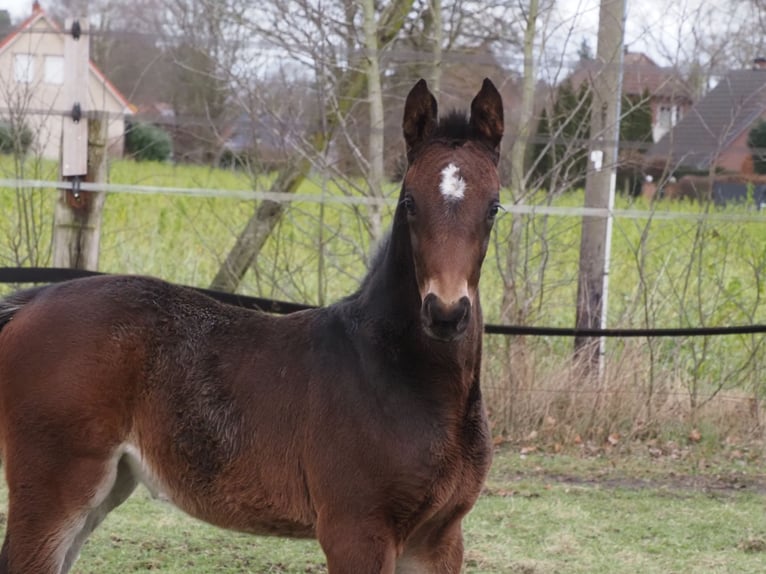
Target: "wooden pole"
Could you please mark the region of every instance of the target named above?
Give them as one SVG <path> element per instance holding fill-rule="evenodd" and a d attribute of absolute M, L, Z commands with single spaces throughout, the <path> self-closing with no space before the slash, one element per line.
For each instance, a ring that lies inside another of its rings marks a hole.
<path fill-rule="evenodd" d="M 604 208 L 610 211 L 613 206 L 618 155 L 619 121 L 620 114 L 625 12 L 625 0 L 601 0 L 599 18 L 598 46 L 596 58 L 600 68 L 592 80 L 591 143 L 585 193 L 585 207 Z M 608 282 L 609 246 L 611 231 L 611 215 L 605 216 L 584 216 L 582 223 L 576 315 L 576 328 L 602 329 L 606 324 L 606 299 Z M 578 336 L 575 340 L 575 353 L 591 374 L 597 366 L 599 374 L 603 368 L 603 340 Z"/>
<path fill-rule="evenodd" d="M 61 190 L 54 211 L 53 266 L 58 267 L 92 270 L 98 270 L 100 236 L 103 208 L 106 196 L 105 192 L 92 192 L 68 190 Z M 104 118 L 91 116 L 88 123 L 87 175 L 81 180 L 90 183 L 105 182 L 107 173 L 106 122 Z M 78 175 L 66 178 L 76 183 Z"/>
<path fill-rule="evenodd" d="M 73 182 L 73 189 L 61 190 L 54 211 L 53 249 L 52 262 L 55 267 L 97 270 L 102 212 L 105 199 L 105 192 L 83 192 L 76 187 L 81 182 L 97 183 L 107 181 L 107 119 L 87 109 L 89 98 L 88 90 L 90 78 L 88 28 L 87 19 L 67 19 L 64 59 L 64 82 L 63 91 L 66 108 L 62 126 L 60 162 L 61 178 Z"/>

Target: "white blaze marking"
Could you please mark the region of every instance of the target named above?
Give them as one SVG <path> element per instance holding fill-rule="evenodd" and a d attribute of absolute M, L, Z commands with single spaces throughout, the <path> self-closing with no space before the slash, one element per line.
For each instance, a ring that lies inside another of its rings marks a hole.
<path fill-rule="evenodd" d="M 459 174 L 459 169 L 455 164 L 451 163 L 441 171 L 442 178 L 440 184 L 440 190 L 442 194 L 446 199 L 456 201 L 463 199 L 465 193 L 466 183 Z"/>

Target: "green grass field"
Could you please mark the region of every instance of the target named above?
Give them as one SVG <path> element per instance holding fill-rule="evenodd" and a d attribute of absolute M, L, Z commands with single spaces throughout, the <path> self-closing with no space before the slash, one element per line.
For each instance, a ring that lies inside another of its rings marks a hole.
<path fill-rule="evenodd" d="M 710 461 L 692 448 L 683 448 L 666 456 L 652 457 L 639 445 L 631 454 L 602 452 L 588 457 L 578 453 L 522 456 L 517 448 L 504 447 L 498 451 L 485 493 L 465 522 L 465 574 L 625 574 L 762 573 L 766 567 L 766 469 L 762 466 L 724 459 Z M 129 501 L 113 512 L 88 542 L 74 570 L 77 574 L 113 574 L 154 571 L 170 574 L 213 573 L 283 573 L 298 574 L 326 572 L 321 552 L 316 542 L 257 537 L 219 530 L 189 518 L 166 503 L 150 499 L 142 488 Z"/>
<path fill-rule="evenodd" d="M 661 219 L 669 212 L 701 213 L 705 208 L 687 202 L 650 205 L 618 196 L 617 207 L 655 210 L 652 218 L 617 219 L 614 225 L 610 292 L 609 323 L 616 326 L 721 324 L 766 321 L 766 312 L 759 303 L 764 291 L 766 263 L 766 226 L 748 208 L 736 206 L 722 212 L 735 219 L 705 221 Z M 111 193 L 105 205 L 100 268 L 110 272 L 148 273 L 181 283 L 204 286 L 210 283 L 221 262 L 255 208 L 253 202 L 227 198 Z M 314 302 L 335 300 L 354 289 L 363 274 L 370 249 L 364 208 L 294 202 L 241 287 L 242 292 Z M 522 228 L 518 249 L 521 263 L 516 278 L 526 302 L 525 323 L 569 327 L 573 320 L 580 228 L 578 216 L 539 216 L 519 218 Z M 42 191 L 1 189 L 0 206 L 6 217 L 0 223 L 0 263 L 45 264 L 50 250 L 50 229 L 56 193 L 51 189 Z M 116 161 L 110 167 L 110 183 L 229 190 L 268 190 L 268 176 L 253 182 L 242 173 L 202 167 Z M 511 215 L 501 216 L 484 270 L 483 294 L 488 321 L 498 320 Z M 307 181 L 299 192 L 304 195 L 356 195 L 360 192 L 336 181 Z M 31 163 L 21 175 L 42 179 L 56 178 L 52 165 Z M 582 206 L 582 193 L 574 192 L 554 199 L 555 207 Z M 18 168 L 0 157 L 0 175 L 11 176 Z M 549 200 L 542 196 L 528 200 L 532 204 L 545 205 Z M 746 221 L 736 220 L 736 215 L 751 217 Z M 392 185 L 388 193 L 395 196 L 397 187 Z"/>

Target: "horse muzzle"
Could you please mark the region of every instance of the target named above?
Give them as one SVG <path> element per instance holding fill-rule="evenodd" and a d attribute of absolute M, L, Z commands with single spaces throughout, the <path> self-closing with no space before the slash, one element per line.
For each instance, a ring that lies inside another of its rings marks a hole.
<path fill-rule="evenodd" d="M 463 296 L 453 303 L 446 304 L 437 296 L 433 293 L 429 293 L 423 300 L 421 308 L 421 321 L 426 334 L 435 339 L 443 341 L 453 341 L 462 337 L 466 331 L 470 320 L 471 312 L 471 302 L 467 296 Z"/>

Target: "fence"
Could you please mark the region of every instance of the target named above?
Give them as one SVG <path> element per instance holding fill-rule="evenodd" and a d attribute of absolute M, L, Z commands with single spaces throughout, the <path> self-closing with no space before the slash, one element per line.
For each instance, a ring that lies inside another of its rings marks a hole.
<path fill-rule="evenodd" d="M 623 199 L 613 211 L 616 247 L 613 251 L 610 330 L 573 330 L 579 222 L 583 215 L 604 214 L 579 207 L 582 197 L 574 194 L 546 203 L 505 206 L 508 211 L 498 223 L 481 283 L 487 326 L 484 383 L 498 433 L 515 437 L 554 419 L 561 437 L 613 431 L 638 432 L 652 421 L 698 417 L 713 405 L 723 406 L 715 420 L 747 421 L 750 429 L 761 428 L 764 385 L 760 377 L 766 314 L 760 302 L 766 258 L 762 213 L 734 207 L 710 211 L 687 204 L 635 204 Z M 285 215 L 240 288 L 259 297 L 207 292 L 228 302 L 280 313 L 328 303 L 352 291 L 364 273 L 370 246 L 368 211 L 373 203 L 389 213 L 394 200 L 371 201 L 328 180 L 314 180 L 309 194 L 278 196 L 246 188 L 249 182 L 230 172 L 223 173 L 153 165 L 149 175 L 136 165 L 114 164 L 111 185 L 96 187 L 108 191 L 102 239 L 102 269 L 107 272 L 150 274 L 203 290 L 260 199 L 289 201 Z M 44 269 L 54 189 L 66 185 L 41 179 L 21 180 L 0 180 L 0 201 L 7 216 L 0 226 L 4 239 L 0 283 L 50 282 L 70 278 L 76 272 Z M 580 378 L 570 355 L 574 335 L 609 336 L 606 383 L 594 386 Z M 32 242 L 21 236 L 36 228 L 38 235 Z M 731 416 L 731 407 L 753 414 Z M 184 182 L 173 186 L 183 172 Z M 509 237 L 518 242 L 510 249 Z"/>
<path fill-rule="evenodd" d="M 639 337 L 672 337 L 736 335 L 766 333 L 766 325 L 747 325 L 716 327 L 690 328 L 622 329 L 587 329 L 515 325 L 487 324 L 483 327 L 485 334 L 492 335 L 517 336 L 592 337 L 622 338 Z M 38 284 L 43 283 L 48 284 L 104 274 L 99 272 L 75 269 L 26 267 L 0 267 L 0 284 L 17 285 L 31 283 Z M 277 314 L 288 314 L 317 307 L 312 305 L 250 296 L 196 287 L 191 288 L 224 303 L 246 308 Z"/>

